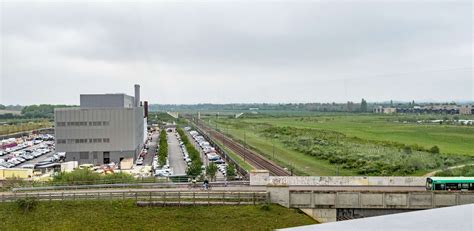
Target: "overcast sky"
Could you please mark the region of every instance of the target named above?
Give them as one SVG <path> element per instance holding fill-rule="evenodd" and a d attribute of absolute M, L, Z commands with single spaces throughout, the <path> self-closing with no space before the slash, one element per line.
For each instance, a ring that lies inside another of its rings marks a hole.
<path fill-rule="evenodd" d="M 402 100 L 474 100 L 473 59 L 473 7 L 471 1 L 298 1 L 167 2 L 114 3 L 106 2 L 61 3 L 1 2 L 1 53 L 0 104 L 28 104 L 51 103 L 78 104 L 80 93 L 133 93 L 133 84 L 138 83 L 142 85 L 142 99 L 161 104 L 175 103 L 322 102 L 345 102 L 349 100 L 359 102 L 362 97 L 369 101 Z"/>

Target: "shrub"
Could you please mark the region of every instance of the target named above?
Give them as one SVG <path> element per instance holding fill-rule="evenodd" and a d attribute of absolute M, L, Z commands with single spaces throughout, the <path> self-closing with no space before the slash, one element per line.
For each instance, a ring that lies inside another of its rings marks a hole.
<path fill-rule="evenodd" d="M 25 213 L 32 211 L 37 206 L 38 202 L 35 198 L 31 198 L 27 197 L 28 198 L 24 198 L 18 199 L 17 198 L 16 203 L 19 209 L 23 211 Z"/>
<path fill-rule="evenodd" d="M 435 146 L 432 147 L 429 151 L 434 154 L 439 154 L 440 152 L 440 151 L 439 147 L 435 145 Z"/>

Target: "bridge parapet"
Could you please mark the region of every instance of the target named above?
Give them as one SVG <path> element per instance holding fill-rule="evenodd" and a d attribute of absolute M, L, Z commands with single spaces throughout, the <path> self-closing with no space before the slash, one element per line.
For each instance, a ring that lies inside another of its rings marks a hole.
<path fill-rule="evenodd" d="M 400 208 L 407 209 L 425 209 L 474 203 L 474 192 L 345 192 L 323 191 L 289 191 L 289 199 L 288 203 L 289 207 L 298 208 L 350 208 L 387 209 Z"/>
<path fill-rule="evenodd" d="M 311 191 L 289 190 L 282 187 L 268 187 L 271 201 L 290 208 L 298 208 L 320 222 L 333 222 L 339 220 L 349 219 L 397 213 L 425 209 L 453 206 L 474 203 L 474 192 L 395 192 L 346 192 L 324 191 Z M 279 191 L 277 194 L 272 195 L 272 191 Z M 285 197 L 289 201 L 284 201 Z"/>

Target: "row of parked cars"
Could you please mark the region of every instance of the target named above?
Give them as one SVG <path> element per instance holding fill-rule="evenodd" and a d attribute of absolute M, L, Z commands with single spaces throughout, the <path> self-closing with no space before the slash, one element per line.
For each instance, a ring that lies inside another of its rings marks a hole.
<path fill-rule="evenodd" d="M 205 154 L 207 158 L 210 162 L 214 162 L 217 166 L 219 171 L 225 176 L 226 174 L 227 165 L 223 159 L 218 155 L 216 150 L 203 136 L 199 134 L 199 132 L 193 130 L 192 131 L 190 127 L 185 127 L 185 130 L 189 132 L 189 133 L 200 147 L 201 149 Z"/>
<path fill-rule="evenodd" d="M 0 168 L 12 168 L 17 166 L 27 161 L 32 160 L 39 157 L 51 152 L 55 150 L 54 137 L 50 135 L 39 135 L 41 136 L 28 137 L 24 137 L 23 142 L 13 147 L 6 148 L 6 149 L 0 152 L 0 156 L 4 156 L 0 159 Z M 54 155 L 42 161 L 35 164 L 26 164 L 20 167 L 25 168 L 32 168 L 53 163 L 65 158 L 65 153 L 55 153 Z"/>

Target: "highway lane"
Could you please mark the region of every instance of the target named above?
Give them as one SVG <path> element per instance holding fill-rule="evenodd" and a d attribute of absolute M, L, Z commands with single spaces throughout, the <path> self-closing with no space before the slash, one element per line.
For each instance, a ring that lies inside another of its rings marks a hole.
<path fill-rule="evenodd" d="M 179 142 L 176 136 L 177 132 L 167 132 L 168 149 L 168 153 L 169 163 L 174 175 L 181 175 L 186 174 L 186 171 L 187 165 L 183 158 L 183 153 L 180 147 Z"/>

